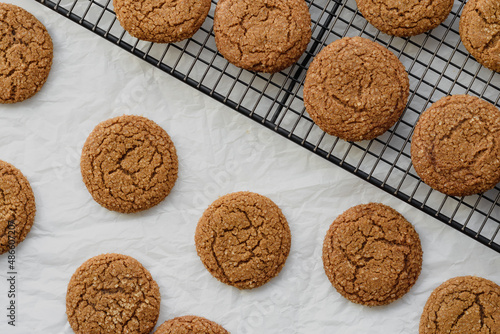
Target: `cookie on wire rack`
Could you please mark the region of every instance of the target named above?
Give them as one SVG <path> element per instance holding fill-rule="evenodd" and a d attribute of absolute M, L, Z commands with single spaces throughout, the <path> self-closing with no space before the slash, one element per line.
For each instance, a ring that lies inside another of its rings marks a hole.
<path fill-rule="evenodd" d="M 420 117 L 414 129 L 411 146 L 411 159 L 416 172 L 424 182 L 434 189 L 448 195 L 457 196 L 465 196 L 484 192 L 494 187 L 500 180 L 500 110 L 493 105 L 477 97 L 466 95 L 454 95 L 442 98 L 430 106 Z"/>
<path fill-rule="evenodd" d="M 404 66 L 392 52 L 377 43 L 361 37 L 346 37 L 330 43 L 316 55 L 307 72 L 303 90 L 305 108 L 313 120 L 321 129 L 327 133 L 348 141 L 370 140 L 382 134 L 395 124 L 405 109 L 409 94 L 409 78 Z"/>
<path fill-rule="evenodd" d="M 132 36 L 142 40 L 160 43 L 169 43 L 178 42 L 191 37 L 197 32 L 207 17 L 211 4 L 211 0 L 143 0 L 139 1 L 135 0 L 113 0 L 114 9 L 118 20 L 124 29 Z"/>
<path fill-rule="evenodd" d="M 486 67 L 500 73 L 500 1 L 496 0 L 468 0 L 461 14 L 459 29 L 460 35 L 462 42 L 468 51 L 473 55 L 476 60 Z"/>
<path fill-rule="evenodd" d="M 272 73 L 278 72 L 296 63 L 306 49 L 311 37 L 311 20 L 308 7 L 304 0 L 218 0 L 214 16 L 214 32 L 217 49 L 229 62 L 238 67 L 252 71 Z"/>
<path fill-rule="evenodd" d="M 403 1 L 385 0 L 356 0 L 359 11 L 362 13 L 365 19 L 378 29 L 386 34 L 403 37 L 412 36 L 420 34 L 435 28 L 447 18 L 453 6 L 454 0 L 407 0 Z"/>

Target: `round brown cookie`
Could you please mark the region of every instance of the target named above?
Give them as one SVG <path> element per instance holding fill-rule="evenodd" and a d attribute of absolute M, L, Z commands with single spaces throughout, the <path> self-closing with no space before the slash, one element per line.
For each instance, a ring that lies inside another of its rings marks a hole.
<path fill-rule="evenodd" d="M 51 38 L 46 29 L 34 16 L 25 10 L 12 4 L 0 3 L 0 55 L 0 103 L 16 103 L 27 99 L 36 94 L 47 80 L 52 65 L 53 51 L 53 46 Z"/>
<path fill-rule="evenodd" d="M 66 311 L 69 323 L 76 334 L 120 333 L 150 333 L 158 319 L 160 307 L 160 295 L 159 288 L 149 272 L 138 261 L 131 257 L 119 254 L 103 254 L 89 259 L 80 266 L 73 275 L 68 285 L 66 300 Z"/>
<path fill-rule="evenodd" d="M 0 254 L 3 254 L 16 246 L 25 239 L 33 224 L 36 210 L 35 205 L 35 200 L 33 192 L 28 181 L 20 171 L 10 164 L 0 160 Z"/>
<path fill-rule="evenodd" d="M 227 60 L 236 66 L 247 70 L 272 73 L 280 71 L 294 64 L 300 57 L 306 49 L 311 37 L 311 21 L 307 3 L 303 0 L 219 0 L 216 7 L 214 18 L 214 32 L 217 49 Z"/>
<path fill-rule="evenodd" d="M 361 37 L 345 37 L 330 44 L 318 53 L 311 64 L 307 72 L 304 87 L 304 103 L 307 111 L 313 120 L 323 131 L 348 141 L 358 141 L 372 139 L 382 134 L 395 124 L 403 112 L 406 105 L 409 93 L 409 79 L 404 67 L 397 57 L 387 49 L 376 43 Z"/>
<path fill-rule="evenodd" d="M 202 317 L 194 316 L 189 315 L 175 318 L 167 321 L 162 324 L 153 334 L 228 334 L 230 333 L 221 326 L 214 322 Z"/>
<path fill-rule="evenodd" d="M 404 1 L 384 0 L 356 0 L 359 11 L 363 14 L 364 18 L 381 31 L 387 34 L 404 37 L 417 35 L 435 28 L 447 18 L 453 6 L 454 0 L 408 0 Z"/>
<path fill-rule="evenodd" d="M 81 173 L 85 184 L 95 201 L 107 209 L 124 213 L 130 213 L 145 210 L 159 204 L 169 193 L 177 180 L 178 162 L 175 147 L 165 130 L 149 119 L 140 116 L 126 115 L 107 120 L 97 125 L 87 139 L 82 151 L 81 164 Z"/>
<path fill-rule="evenodd" d="M 128 31 L 131 35 L 139 39 L 159 43 L 168 43 L 177 42 L 189 38 L 194 35 L 202 25 L 208 14 L 211 4 L 211 0 L 113 0 L 114 8 L 118 20 L 124 29 Z"/>
<path fill-rule="evenodd" d="M 421 115 L 414 130 L 411 147 L 411 158 L 415 170 L 422 180 L 432 188 L 448 195 L 459 196 L 464 196 L 484 192 L 494 187 L 500 180 L 500 110 L 486 101 L 476 97 L 465 95 L 456 95 L 442 98 L 434 104 Z"/>
<path fill-rule="evenodd" d="M 440 333 L 459 334 L 481 334 L 500 333 L 500 287 L 492 281 L 483 278 L 470 276 L 452 278 L 445 282 L 433 291 L 426 303 L 421 317 L 419 329 L 419 334 L 436 334 Z"/>
<path fill-rule="evenodd" d="M 476 60 L 486 67 L 500 73 L 500 2 L 497 0 L 469 0 L 466 4 L 461 15 L 459 27 L 460 36 L 463 43 L 467 50 L 473 55 Z"/>
<path fill-rule="evenodd" d="M 195 240 L 197 252 L 208 271 L 216 278 L 222 282 L 240 289 L 249 289 L 261 286 L 277 275 L 283 267 L 290 250 L 291 236 L 287 221 L 278 206 L 267 197 L 252 192 L 237 192 L 220 197 L 208 207 L 199 221 L 196 229 Z"/>
<path fill-rule="evenodd" d="M 340 294 L 349 300 L 356 303 L 370 306 L 385 305 L 397 300 L 409 291 L 416 281 L 421 271 L 422 259 L 422 251 L 419 237 L 411 224 L 400 214 L 395 210 L 378 202 L 352 207 L 337 217 L 330 227 L 324 240 L 322 256 L 325 272 L 331 283 Z"/>

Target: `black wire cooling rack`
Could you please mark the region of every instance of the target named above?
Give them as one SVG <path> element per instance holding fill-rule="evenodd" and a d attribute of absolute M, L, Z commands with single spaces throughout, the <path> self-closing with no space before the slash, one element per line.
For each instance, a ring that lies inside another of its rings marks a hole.
<path fill-rule="evenodd" d="M 214 0 L 208 17 L 201 28 L 191 39 L 173 44 L 156 44 L 137 40 L 124 31 L 116 19 L 111 0 L 34 0 L 40 3 L 153 65 L 292 141 L 382 189 L 493 249 L 500 252 L 497 236 L 500 229 L 500 186 L 483 194 L 458 198 L 444 195 L 433 190 L 421 181 L 412 167 L 410 153 L 410 140 L 414 126 L 420 114 L 439 98 L 452 94 L 468 94 L 478 96 L 498 106 L 500 95 L 500 75 L 480 66 L 469 54 L 461 43 L 458 31 L 459 19 L 465 0 L 456 0 L 451 13 L 443 24 L 430 32 L 406 39 L 389 36 L 381 33 L 367 22 L 357 10 L 355 0 L 307 0 L 311 14 L 313 34 L 306 52 L 295 65 L 282 72 L 271 75 L 242 70 L 228 63 L 217 51 L 212 31 L 215 4 Z M 407 69 L 410 79 L 410 96 L 404 115 L 392 129 L 374 140 L 351 143 L 326 134 L 316 126 L 305 111 L 302 96 L 303 83 L 308 65 L 315 55 L 326 45 L 345 36 L 361 36 L 376 41 L 396 54 Z"/>

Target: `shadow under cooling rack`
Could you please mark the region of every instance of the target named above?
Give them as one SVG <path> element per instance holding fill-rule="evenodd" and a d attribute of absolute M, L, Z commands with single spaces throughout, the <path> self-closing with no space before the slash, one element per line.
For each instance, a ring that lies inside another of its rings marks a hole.
<path fill-rule="evenodd" d="M 398 38 L 382 34 L 367 22 L 357 10 L 355 0 L 306 0 L 311 14 L 313 34 L 306 52 L 295 65 L 279 73 L 271 74 L 255 73 L 240 69 L 228 63 L 217 51 L 212 31 L 213 17 L 216 1 L 212 1 L 210 12 L 200 30 L 190 39 L 175 44 L 158 44 L 137 40 L 124 31 L 116 19 L 111 0 L 34 0 L 49 8 L 204 93 L 258 122 L 268 128 L 423 211 L 500 253 L 497 236 L 500 229 L 500 190 L 499 186 L 483 194 L 459 198 L 447 196 L 433 190 L 421 181 L 412 167 L 410 155 L 410 140 L 414 126 L 420 114 L 441 97 L 453 94 L 468 94 L 478 96 L 498 107 L 500 96 L 500 75 L 481 66 L 469 54 L 460 42 L 458 26 L 464 0 L 455 1 L 451 14 L 441 25 L 430 32 L 409 38 Z M 406 109 L 399 122 L 383 135 L 371 141 L 351 143 L 326 134 L 314 124 L 304 109 L 302 95 L 303 83 L 308 64 L 322 48 L 335 40 L 346 36 L 362 36 L 380 43 L 398 56 L 408 72 L 410 80 L 410 95 Z"/>

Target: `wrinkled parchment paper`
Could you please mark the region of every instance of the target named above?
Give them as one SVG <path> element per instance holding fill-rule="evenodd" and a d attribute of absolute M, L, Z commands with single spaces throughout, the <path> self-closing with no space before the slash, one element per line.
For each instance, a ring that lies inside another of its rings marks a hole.
<path fill-rule="evenodd" d="M 0 158 L 15 165 L 26 175 L 34 190 L 37 206 L 36 222 L 27 238 L 16 250 L 16 327 L 7 325 L 7 255 L 0 255 L 0 333 L 72 333 L 65 314 L 65 299 L 67 283 L 76 268 L 89 258 L 102 253 L 115 252 L 129 255 L 141 261 L 159 284 L 162 297 L 159 323 L 177 316 L 192 314 L 206 317 L 221 324 L 232 333 L 417 333 L 421 311 L 432 290 L 448 278 L 461 275 L 478 275 L 500 283 L 500 256 L 495 252 L 281 137 L 138 59 L 32 0 L 6 0 L 26 8 L 45 24 L 54 41 L 54 64 L 47 83 L 35 97 L 16 105 L 0 105 Z M 420 235 L 424 252 L 423 268 L 419 280 L 406 296 L 388 306 L 369 308 L 348 302 L 334 290 L 323 271 L 321 256 L 323 237 L 334 218 L 351 206 L 372 201 L 383 202 L 399 211 L 413 224 Z M 127 215 L 108 211 L 94 202 L 82 182 L 79 167 L 80 152 L 87 136 L 98 122 L 123 114 L 139 114 L 154 120 L 170 134 L 176 146 L 179 158 L 179 177 L 171 194 L 159 205 L 142 213 Z M 260 288 L 249 291 L 240 291 L 219 282 L 206 271 L 196 253 L 193 237 L 197 221 L 207 206 L 219 196 L 239 190 L 249 190 L 268 196 L 282 208 L 292 231 L 292 248 L 286 264 L 279 276 Z"/>

